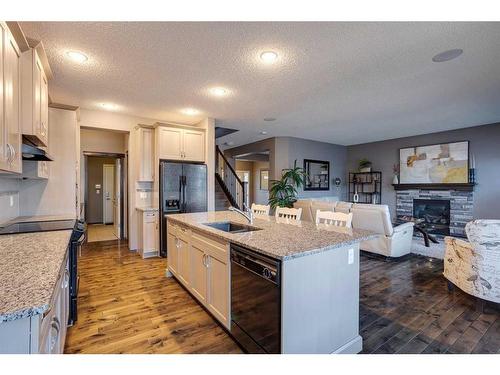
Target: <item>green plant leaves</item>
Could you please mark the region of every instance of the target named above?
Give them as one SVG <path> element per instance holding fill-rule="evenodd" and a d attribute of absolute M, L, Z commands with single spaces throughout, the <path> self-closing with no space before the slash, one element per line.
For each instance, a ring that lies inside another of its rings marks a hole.
<path fill-rule="evenodd" d="M 282 175 L 280 180 L 271 180 L 271 186 L 269 192 L 269 203 L 273 209 L 277 207 L 293 207 L 293 203 L 298 199 L 296 197 L 298 193 L 297 189 L 303 186 L 306 174 L 304 170 L 296 165 L 298 160 L 295 160 L 294 164 L 294 168 L 286 169 L 282 169 Z"/>

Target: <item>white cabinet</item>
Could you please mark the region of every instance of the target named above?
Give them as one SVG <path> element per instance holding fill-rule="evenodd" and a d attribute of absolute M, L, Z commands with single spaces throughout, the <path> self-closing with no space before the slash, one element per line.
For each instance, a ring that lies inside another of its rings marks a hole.
<path fill-rule="evenodd" d="M 192 161 L 201 162 L 205 161 L 205 132 L 200 130 L 179 128 L 173 127 L 161 126 L 157 127 L 158 151 L 158 159 Z"/>
<path fill-rule="evenodd" d="M 159 159 L 163 159 L 178 160 L 182 159 L 182 129 L 165 127 L 157 127 L 158 135 L 158 149 Z"/>
<path fill-rule="evenodd" d="M 158 215 L 158 211 L 144 210 L 139 210 L 140 214 L 139 231 L 139 251 L 143 258 L 147 258 L 157 256 L 159 255 L 159 241 L 158 230 L 159 224 Z"/>
<path fill-rule="evenodd" d="M 228 262 L 212 256 L 208 256 L 207 259 L 208 267 L 207 265 L 208 305 L 209 310 L 226 326 L 229 326 L 229 298 L 230 290 L 229 292 L 230 275 Z"/>
<path fill-rule="evenodd" d="M 229 243 L 217 239 L 211 236 L 186 228 L 182 230 L 180 226 L 168 223 L 168 269 L 190 292 L 199 302 L 209 310 L 216 319 L 229 329 L 230 325 L 230 282 Z"/>
<path fill-rule="evenodd" d="M 20 173 L 22 169 L 21 154 L 20 106 L 20 51 L 9 29 L 4 23 L 0 22 L 0 125 L 0 170 L 3 172 L 9 172 Z"/>
<path fill-rule="evenodd" d="M 49 129 L 48 122 L 48 82 L 41 62 L 35 49 L 31 49 L 21 54 L 21 79 L 22 87 L 21 106 L 22 134 L 34 144 L 44 147 L 48 146 L 48 133 Z"/>
<path fill-rule="evenodd" d="M 167 237 L 167 241 L 168 255 L 167 253 L 168 268 L 171 272 L 177 276 L 178 271 L 178 242 L 177 238 L 174 234 L 175 229 L 171 228 L 168 232 Z"/>
<path fill-rule="evenodd" d="M 200 302 L 205 305 L 207 302 L 207 255 L 201 246 L 197 246 L 199 244 L 193 243 L 190 250 L 191 258 L 191 291 Z"/>
<path fill-rule="evenodd" d="M 205 134 L 203 131 L 193 130 L 183 130 L 183 159 L 189 161 L 200 161 L 200 162 L 205 160 Z"/>
<path fill-rule="evenodd" d="M 188 288 L 191 282 L 190 265 L 190 259 L 189 244 L 190 232 L 185 228 L 180 227 L 178 233 L 177 240 L 178 260 L 177 271 L 178 271 L 177 275 L 181 282 Z"/>
<path fill-rule="evenodd" d="M 139 126 L 137 129 L 138 135 L 138 148 L 139 152 L 138 169 L 138 181 L 143 182 L 154 182 L 154 129 L 152 128 Z"/>

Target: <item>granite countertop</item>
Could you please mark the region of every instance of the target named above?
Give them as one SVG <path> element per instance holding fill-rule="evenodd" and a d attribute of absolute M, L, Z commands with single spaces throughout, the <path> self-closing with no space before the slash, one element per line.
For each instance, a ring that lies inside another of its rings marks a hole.
<path fill-rule="evenodd" d="M 146 212 L 158 211 L 158 208 L 156 207 L 145 206 L 143 207 L 136 207 L 136 210 Z"/>
<path fill-rule="evenodd" d="M 66 254 L 72 230 L 5 235 L 0 236 L 0 322 L 19 319 L 43 313 L 49 308 L 50 301 Z"/>
<path fill-rule="evenodd" d="M 248 221 L 239 214 L 228 211 L 209 212 L 185 214 L 175 214 L 166 216 L 168 221 L 192 227 L 196 229 L 277 259 L 286 260 L 356 243 L 379 236 L 372 232 L 364 230 L 332 226 L 303 221 L 293 222 L 268 216 L 256 215 L 252 226 L 262 229 L 261 230 L 239 233 L 227 233 L 202 224 L 206 223 L 231 221 L 248 225 Z"/>

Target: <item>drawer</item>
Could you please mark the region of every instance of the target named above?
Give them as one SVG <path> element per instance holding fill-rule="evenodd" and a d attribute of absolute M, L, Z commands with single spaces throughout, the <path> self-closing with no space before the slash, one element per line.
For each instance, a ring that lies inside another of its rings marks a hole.
<path fill-rule="evenodd" d="M 229 262 L 229 243 L 223 240 L 221 240 L 213 236 L 208 235 L 204 233 L 193 231 L 192 236 L 192 241 L 202 248 L 208 254 L 216 258 L 225 263 Z"/>
<path fill-rule="evenodd" d="M 145 223 L 147 223 L 156 222 L 158 214 L 157 212 L 144 212 L 143 219 Z"/>
<path fill-rule="evenodd" d="M 191 237 L 191 230 L 188 228 L 183 226 L 179 226 L 177 227 L 176 236 L 189 244 Z"/>
<path fill-rule="evenodd" d="M 173 236 L 177 236 L 177 235 L 179 228 L 177 224 L 174 224 L 170 222 L 168 222 L 167 229 L 168 229 L 168 233 L 172 235 Z"/>

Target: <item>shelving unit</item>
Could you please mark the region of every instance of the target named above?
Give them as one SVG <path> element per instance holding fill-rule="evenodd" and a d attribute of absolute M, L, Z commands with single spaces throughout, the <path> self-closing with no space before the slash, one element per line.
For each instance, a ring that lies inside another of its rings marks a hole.
<path fill-rule="evenodd" d="M 355 202 L 354 196 L 357 191 L 358 199 L 357 203 L 380 204 L 381 200 L 382 172 L 349 172 L 348 189 L 348 198 L 350 202 Z"/>

